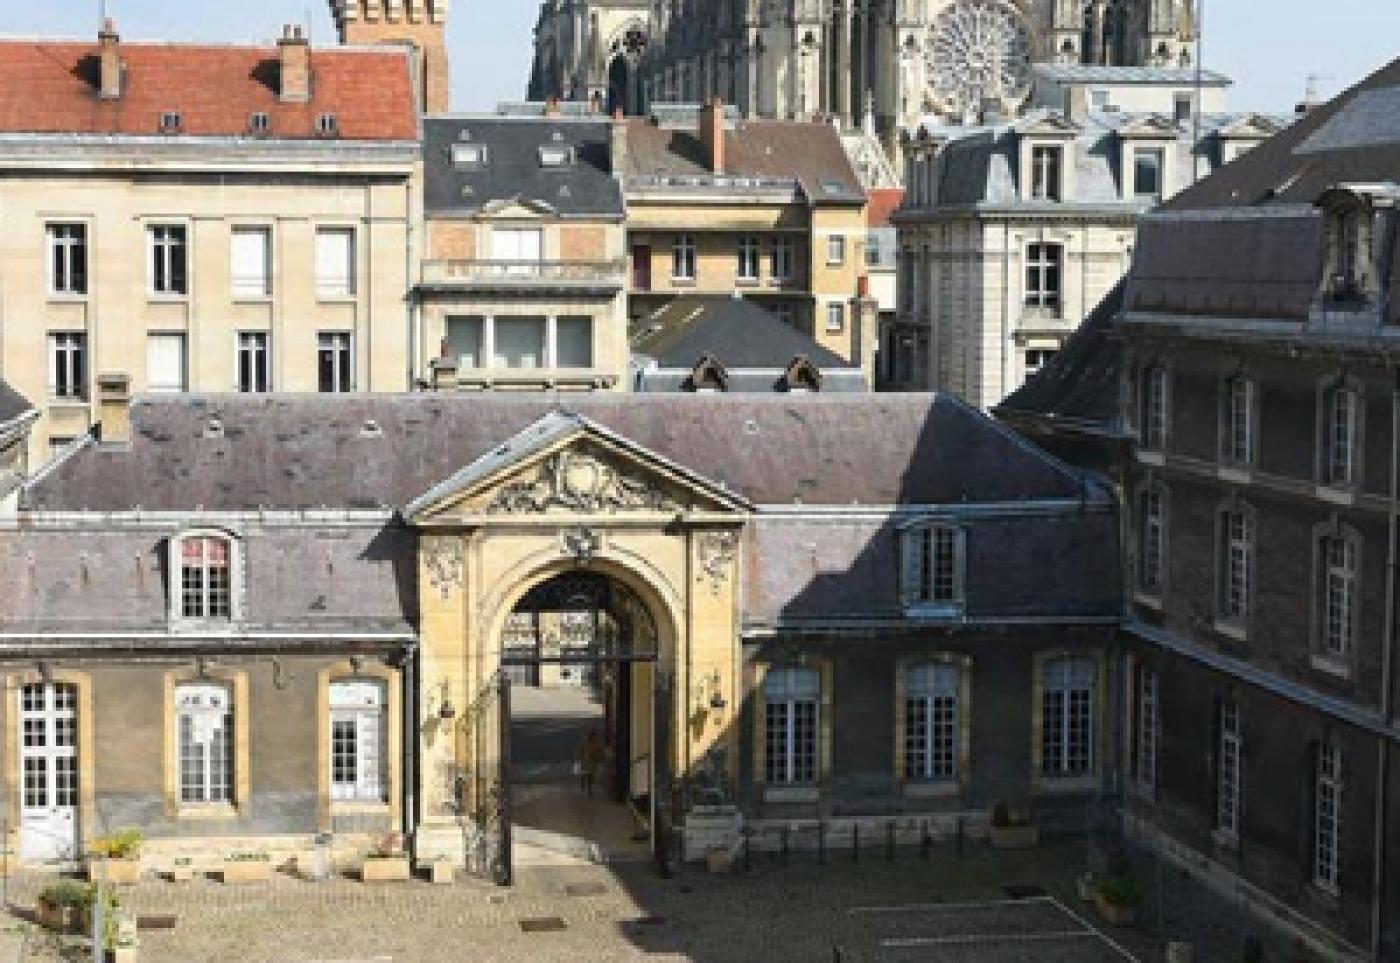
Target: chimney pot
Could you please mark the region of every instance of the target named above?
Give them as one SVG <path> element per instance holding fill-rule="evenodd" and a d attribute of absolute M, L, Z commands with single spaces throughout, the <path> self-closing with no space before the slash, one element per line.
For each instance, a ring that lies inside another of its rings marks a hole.
<path fill-rule="evenodd" d="M 97 376 L 98 414 L 99 439 L 105 444 L 129 444 L 131 439 L 130 396 L 130 377 L 123 373 L 105 373 Z"/>
<path fill-rule="evenodd" d="M 699 135 L 706 163 L 712 174 L 723 174 L 725 170 L 725 117 L 723 101 L 718 97 L 713 97 L 702 106 L 699 117 Z"/>
<path fill-rule="evenodd" d="M 99 95 L 101 99 L 108 100 L 120 98 L 122 90 L 122 66 L 120 56 L 120 38 L 112 18 L 105 18 L 99 37 Z"/>
<path fill-rule="evenodd" d="M 311 76 L 309 44 L 301 34 L 300 28 L 292 25 L 285 25 L 282 39 L 278 43 L 279 73 L 279 101 L 286 103 L 305 103 L 311 100 Z"/>

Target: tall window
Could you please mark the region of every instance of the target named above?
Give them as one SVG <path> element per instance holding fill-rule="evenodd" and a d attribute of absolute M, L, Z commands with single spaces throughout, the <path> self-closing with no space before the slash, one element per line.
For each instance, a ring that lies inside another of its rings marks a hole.
<path fill-rule="evenodd" d="M 542 317 L 498 317 L 494 319 L 495 366 L 500 368 L 523 369 L 536 369 L 545 366 L 546 338 L 546 319 Z"/>
<path fill-rule="evenodd" d="M 1219 718 L 1219 740 L 1217 770 L 1217 831 L 1232 838 L 1238 837 L 1243 793 L 1242 770 L 1243 737 L 1241 715 L 1237 704 L 1230 700 L 1220 703 Z"/>
<path fill-rule="evenodd" d="M 818 754 L 818 721 L 821 680 L 819 670 L 798 668 L 775 668 L 769 670 L 764 681 L 765 717 L 765 782 L 771 785 L 810 784 L 816 782 Z"/>
<path fill-rule="evenodd" d="M 784 237 L 774 238 L 771 256 L 771 271 L 772 279 L 779 282 L 791 280 L 794 276 L 795 254 L 795 244 L 792 238 Z"/>
<path fill-rule="evenodd" d="M 171 296 L 182 296 L 188 294 L 188 257 L 187 228 L 182 225 L 164 225 L 149 227 L 149 287 L 152 294 Z"/>
<path fill-rule="evenodd" d="M 189 536 L 180 540 L 178 553 L 181 596 L 180 615 L 188 619 L 229 619 L 232 613 L 231 551 L 229 539 L 218 536 Z"/>
<path fill-rule="evenodd" d="M 1250 379 L 1240 376 L 1231 379 L 1227 385 L 1225 395 L 1225 409 L 1223 413 L 1221 454 L 1224 461 L 1237 466 L 1248 466 L 1254 462 L 1254 437 L 1253 432 L 1255 399 L 1255 385 Z"/>
<path fill-rule="evenodd" d="M 1150 792 L 1156 787 L 1159 715 L 1159 678 L 1156 671 L 1140 665 L 1137 670 L 1136 767 L 1136 776 L 1139 787 Z"/>
<path fill-rule="evenodd" d="M 1030 244 L 1027 249 L 1027 265 L 1025 301 L 1027 307 L 1044 311 L 1057 311 L 1061 305 L 1062 295 L 1062 280 L 1063 246 L 1056 244 L 1038 244 Z"/>
<path fill-rule="evenodd" d="M 1315 815 L 1313 861 L 1314 882 L 1319 888 L 1335 894 L 1340 890 L 1340 869 L 1339 865 L 1342 791 L 1342 753 L 1338 746 L 1329 742 L 1319 745 L 1316 752 L 1315 793 L 1314 807 Z"/>
<path fill-rule="evenodd" d="M 1075 778 L 1092 774 L 1094 761 L 1094 723 L 1093 714 L 1096 673 L 1095 663 L 1091 659 L 1064 657 L 1045 661 L 1042 674 L 1042 774 L 1051 778 Z"/>
<path fill-rule="evenodd" d="M 237 391 L 244 393 L 263 393 L 268 391 L 270 386 L 270 359 L 269 334 L 265 332 L 239 332 L 237 338 Z"/>
<path fill-rule="evenodd" d="M 1353 647 L 1355 628 L 1357 588 L 1358 547 L 1355 540 L 1339 535 L 1322 537 L 1319 549 L 1321 565 L 1320 646 L 1323 655 L 1340 660 L 1349 659 Z"/>
<path fill-rule="evenodd" d="M 673 239 L 672 256 L 672 279 L 679 281 L 694 281 L 696 277 L 696 243 L 694 235 L 678 235 Z"/>
<path fill-rule="evenodd" d="M 183 804 L 227 804 L 232 802 L 234 780 L 233 713 L 231 693 L 225 685 L 200 683 L 178 685 L 175 691 L 178 737 L 180 799 Z"/>
<path fill-rule="evenodd" d="M 946 662 L 911 666 L 906 670 L 905 689 L 905 719 L 904 774 L 906 779 L 928 781 L 957 779 L 958 774 L 960 738 L 959 696 L 960 672 L 958 666 Z"/>
<path fill-rule="evenodd" d="M 736 272 L 738 281 L 757 282 L 760 277 L 760 239 L 756 236 L 744 235 L 738 239 Z"/>
<path fill-rule="evenodd" d="M 87 291 L 88 258 L 86 224 L 49 224 L 47 228 L 47 241 L 49 249 L 49 290 L 51 294 L 66 295 L 85 295 Z"/>
<path fill-rule="evenodd" d="M 964 599 L 965 535 L 962 529 L 947 525 L 935 525 L 908 532 L 904 537 L 905 593 L 907 603 L 914 605 L 960 605 Z"/>
<path fill-rule="evenodd" d="M 147 389 L 153 393 L 177 393 L 187 390 L 186 340 L 184 334 L 176 333 L 148 334 L 147 341 L 147 365 L 146 369 Z"/>
<path fill-rule="evenodd" d="M 231 287 L 234 298 L 260 298 L 270 294 L 270 232 L 265 228 L 235 228 L 231 235 Z"/>
<path fill-rule="evenodd" d="M 1057 202 L 1062 200 L 1062 186 L 1061 161 L 1063 150 L 1060 146 L 1039 145 L 1032 148 L 1031 159 L 1031 199 Z"/>
<path fill-rule="evenodd" d="M 593 367 L 593 321 L 591 317 L 583 316 L 567 316 L 557 318 L 555 322 L 555 350 L 554 367 L 565 369 L 587 369 Z"/>
<path fill-rule="evenodd" d="M 49 334 L 49 384 L 51 397 L 63 399 L 84 399 L 87 394 L 86 371 L 86 334 L 75 332 L 57 332 Z"/>
<path fill-rule="evenodd" d="M 846 257 L 846 236 L 837 234 L 828 236 L 827 243 L 827 265 L 840 265 L 845 263 Z"/>
<path fill-rule="evenodd" d="M 825 329 L 827 333 L 839 333 L 845 329 L 845 305 L 840 303 L 827 303 L 826 308 L 826 316 Z"/>
<path fill-rule="evenodd" d="M 1134 151 L 1134 195 L 1141 199 L 1160 201 L 1163 191 L 1164 151 L 1160 148 L 1139 148 Z"/>
<path fill-rule="evenodd" d="M 1164 490 L 1154 485 L 1144 488 L 1139 494 L 1138 586 L 1143 593 L 1156 596 L 1161 594 L 1164 580 L 1166 539 L 1166 507 Z"/>
<path fill-rule="evenodd" d="M 315 258 L 317 293 L 320 298 L 344 298 L 355 295 L 356 278 L 355 265 L 355 232 L 349 228 L 317 229 L 315 244 Z"/>
<path fill-rule="evenodd" d="M 1252 522 L 1245 510 L 1224 510 L 1220 517 L 1219 594 L 1219 613 L 1223 621 L 1242 627 L 1247 621 L 1249 612 L 1252 574 Z"/>
<path fill-rule="evenodd" d="M 1338 386 L 1324 393 L 1322 466 L 1324 483 L 1330 485 L 1348 486 L 1355 482 L 1358 426 L 1358 396 L 1355 390 Z"/>
<path fill-rule="evenodd" d="M 543 257 L 543 234 L 539 228 L 512 228 L 494 227 L 491 233 L 491 254 L 492 260 L 506 264 L 508 273 L 530 274 Z"/>
<path fill-rule="evenodd" d="M 344 801 L 382 802 L 387 799 L 385 752 L 387 745 L 387 701 L 384 683 L 373 680 L 345 680 L 332 683 L 329 691 L 330 731 L 331 798 Z"/>
<path fill-rule="evenodd" d="M 347 393 L 354 390 L 352 346 L 352 335 L 347 332 L 320 332 L 318 336 L 318 390 L 322 393 Z"/>
<path fill-rule="evenodd" d="M 1160 365 L 1153 365 L 1144 371 L 1141 382 L 1140 421 L 1142 447 L 1149 450 L 1165 451 L 1168 423 L 1169 384 L 1167 368 Z"/>

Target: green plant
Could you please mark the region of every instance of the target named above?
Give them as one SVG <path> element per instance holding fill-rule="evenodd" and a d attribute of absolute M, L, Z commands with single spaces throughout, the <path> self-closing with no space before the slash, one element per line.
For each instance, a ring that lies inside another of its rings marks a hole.
<path fill-rule="evenodd" d="M 392 858 L 404 856 L 404 840 L 402 834 L 395 832 L 391 832 L 377 839 L 371 848 L 369 854 L 370 858 Z"/>
<path fill-rule="evenodd" d="M 39 901 L 53 907 L 80 908 L 90 908 L 95 888 L 91 885 L 68 880 L 62 880 L 45 886 L 37 896 Z"/>
<path fill-rule="evenodd" d="M 229 854 L 226 858 L 226 862 L 266 862 L 271 860 L 270 854 L 265 851 L 238 851 Z"/>
<path fill-rule="evenodd" d="M 112 834 L 94 839 L 92 846 L 92 855 L 97 858 L 120 859 L 128 859 L 138 856 L 143 840 L 141 832 L 135 829 L 125 829 Z"/>
<path fill-rule="evenodd" d="M 1099 884 L 1098 892 L 1105 902 L 1113 906 L 1127 908 L 1137 907 L 1142 902 L 1143 896 L 1140 885 L 1134 877 L 1125 875 L 1108 877 Z"/>
<path fill-rule="evenodd" d="M 173 859 L 174 865 L 182 867 L 193 865 L 193 858 L 188 856 L 178 856 Z"/>

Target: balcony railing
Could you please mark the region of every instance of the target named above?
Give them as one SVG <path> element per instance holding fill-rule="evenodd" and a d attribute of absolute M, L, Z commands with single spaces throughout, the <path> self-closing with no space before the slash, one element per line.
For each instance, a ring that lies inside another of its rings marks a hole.
<path fill-rule="evenodd" d="M 625 281 L 627 266 L 625 259 L 606 261 L 514 261 L 492 260 L 428 260 L 423 263 L 422 280 L 424 284 L 459 286 L 536 286 L 621 287 Z"/>

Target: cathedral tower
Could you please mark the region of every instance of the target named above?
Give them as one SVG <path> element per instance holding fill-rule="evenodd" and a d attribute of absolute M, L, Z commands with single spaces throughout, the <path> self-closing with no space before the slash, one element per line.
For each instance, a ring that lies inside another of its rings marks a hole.
<path fill-rule="evenodd" d="M 354 45 L 407 44 L 415 51 L 416 84 L 420 108 L 426 115 L 448 112 L 450 81 L 445 33 L 450 0 L 329 0 L 341 43 Z"/>

